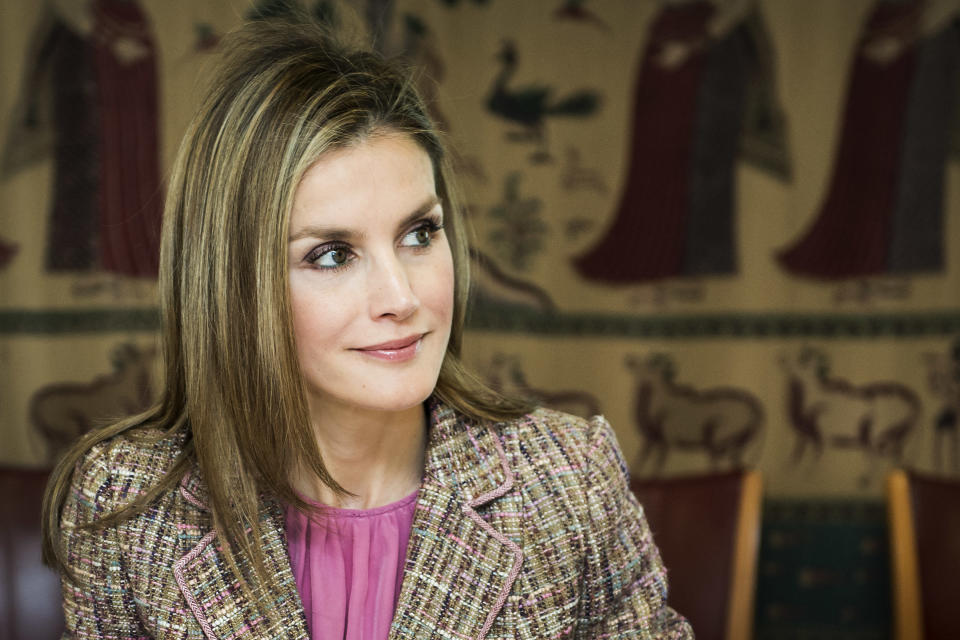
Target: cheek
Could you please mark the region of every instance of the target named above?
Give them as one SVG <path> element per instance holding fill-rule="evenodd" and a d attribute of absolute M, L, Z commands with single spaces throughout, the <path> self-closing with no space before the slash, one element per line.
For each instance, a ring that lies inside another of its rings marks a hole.
<path fill-rule="evenodd" d="M 454 287 L 455 281 L 452 257 L 448 249 L 441 260 L 431 272 L 431 280 L 428 294 L 429 302 L 424 301 L 434 310 L 436 314 L 448 321 L 452 318 L 454 299 Z"/>
<path fill-rule="evenodd" d="M 306 364 L 305 359 L 312 359 L 329 348 L 343 329 L 350 316 L 346 297 L 341 297 L 342 304 L 334 305 L 325 304 L 325 300 L 330 298 L 328 294 L 314 291 L 303 283 L 291 283 L 290 299 L 294 334 L 297 352 L 302 366 Z"/>
<path fill-rule="evenodd" d="M 296 351 L 299 359 L 301 368 L 305 368 L 307 364 L 311 359 L 309 354 L 315 349 L 317 341 L 322 339 L 322 335 L 317 335 L 316 327 L 312 326 L 311 319 L 305 308 L 294 303 L 293 306 L 293 325 Z"/>

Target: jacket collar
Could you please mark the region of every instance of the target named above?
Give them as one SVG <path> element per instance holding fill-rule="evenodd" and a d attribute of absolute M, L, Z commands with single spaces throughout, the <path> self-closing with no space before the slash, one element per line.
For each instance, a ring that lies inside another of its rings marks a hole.
<path fill-rule="evenodd" d="M 174 564 L 173 571 L 179 589 L 185 598 L 191 611 L 209 640 L 225 638 L 259 638 L 264 639 L 287 638 L 305 640 L 309 639 L 304 612 L 298 596 L 286 546 L 282 509 L 275 502 L 265 501 L 260 508 L 260 546 L 264 551 L 265 572 L 273 578 L 268 586 L 252 581 L 249 593 L 244 593 L 238 586 L 228 563 L 222 553 L 222 543 L 214 528 L 207 532 L 196 546 Z M 253 570 L 250 561 L 238 556 L 237 563 L 243 575 L 252 576 Z"/>
<path fill-rule="evenodd" d="M 432 636 L 434 631 L 447 631 L 458 637 L 484 638 L 505 603 L 524 557 L 518 545 L 480 514 L 489 503 L 509 495 L 519 504 L 519 497 L 498 430 L 492 425 L 474 423 L 433 397 L 426 403 L 430 418 L 424 477 L 417 499 L 405 563 L 405 573 L 389 640 L 409 639 Z M 289 621 L 282 637 L 307 638 L 305 619 L 287 555 L 282 508 L 266 500 L 261 509 L 261 544 L 267 555 L 268 570 L 276 570 L 276 580 L 267 593 L 254 592 L 252 601 L 237 591 L 213 529 L 198 544 L 173 567 L 178 585 L 208 638 L 223 637 L 239 633 L 243 638 L 279 637 L 272 620 Z M 197 469 L 183 477 L 179 493 L 195 507 L 206 510 L 207 494 Z"/>
<path fill-rule="evenodd" d="M 513 476 L 502 449 L 502 442 L 495 432 L 485 425 L 480 425 L 456 412 L 453 408 L 439 400 L 432 398 L 427 401 L 430 427 L 425 455 L 424 481 L 444 486 L 454 491 L 468 501 L 505 486 L 512 487 Z"/>
<path fill-rule="evenodd" d="M 476 424 L 435 399 L 428 405 L 431 411 L 431 431 L 428 443 L 424 479 L 418 498 L 409 541 L 403 582 L 389 640 L 436 637 L 484 638 L 504 605 L 519 572 L 523 557 L 520 547 L 478 512 L 494 501 L 509 496 L 515 505 L 502 511 L 521 512 L 519 492 L 515 490 L 513 473 L 509 466 L 498 429 L 490 425 Z"/>

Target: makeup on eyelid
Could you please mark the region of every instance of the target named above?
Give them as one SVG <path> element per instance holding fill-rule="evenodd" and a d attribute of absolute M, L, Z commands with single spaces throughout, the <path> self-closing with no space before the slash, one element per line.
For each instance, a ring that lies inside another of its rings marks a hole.
<path fill-rule="evenodd" d="M 443 228 L 440 216 L 435 215 L 417 222 L 415 227 L 401 236 L 401 241 L 412 234 L 416 234 L 425 230 L 428 234 L 422 243 L 416 244 L 400 244 L 411 248 L 424 250 L 429 248 L 434 238 Z M 352 247 L 347 243 L 340 240 L 332 240 L 324 243 L 310 250 L 303 259 L 306 263 L 315 264 L 323 257 L 337 251 L 352 252 Z M 350 260 L 348 256 L 342 263 L 334 260 L 335 264 L 321 266 L 321 270 L 336 270 L 349 264 Z"/>

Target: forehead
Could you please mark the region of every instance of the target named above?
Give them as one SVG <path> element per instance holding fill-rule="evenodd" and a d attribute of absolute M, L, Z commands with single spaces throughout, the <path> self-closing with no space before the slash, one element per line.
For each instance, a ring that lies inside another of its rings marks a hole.
<path fill-rule="evenodd" d="M 437 197 L 432 161 L 425 150 L 407 134 L 385 133 L 367 137 L 354 144 L 325 153 L 306 171 L 295 192 L 290 223 L 291 232 L 295 232 L 299 226 L 309 224 L 346 224 L 354 222 L 375 221 L 394 215 L 405 215 L 431 197 Z"/>

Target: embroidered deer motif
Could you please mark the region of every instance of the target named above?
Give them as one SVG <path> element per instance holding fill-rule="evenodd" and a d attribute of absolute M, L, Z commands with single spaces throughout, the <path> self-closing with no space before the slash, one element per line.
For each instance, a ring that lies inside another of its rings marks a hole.
<path fill-rule="evenodd" d="M 654 474 L 660 473 L 671 450 L 681 449 L 705 452 L 711 468 L 717 468 L 725 461 L 730 468 L 742 467 L 745 450 L 757 438 L 764 420 L 763 408 L 755 396 L 743 390 L 730 387 L 719 387 L 699 390 L 689 385 L 675 383 L 675 367 L 671 358 L 663 354 L 653 354 L 645 358 L 633 355 L 627 356 L 626 363 L 636 380 L 635 413 L 636 426 L 644 441 L 633 468 L 635 472 L 640 472 L 651 456 L 656 455 Z"/>
<path fill-rule="evenodd" d="M 586 392 L 575 390 L 549 390 L 533 386 L 528 381 L 518 356 L 496 353 L 492 358 L 487 370 L 487 379 L 493 387 L 502 390 L 509 390 L 529 399 L 534 403 L 583 417 L 589 417 L 603 413 L 596 397 Z"/>
<path fill-rule="evenodd" d="M 124 343 L 114 349 L 111 358 L 114 370 L 110 374 L 98 377 L 88 383 L 57 383 L 42 388 L 34 394 L 30 407 L 30 419 L 47 444 L 49 459 L 54 460 L 75 440 L 97 425 L 140 412 L 148 408 L 153 398 L 151 389 L 152 371 L 155 353 L 154 348 L 144 349 L 132 344 Z"/>
<path fill-rule="evenodd" d="M 902 457 L 906 439 L 916 427 L 921 408 L 919 397 L 912 389 L 900 383 L 881 381 L 858 385 L 830 374 L 828 357 L 823 351 L 807 346 L 795 358 L 781 357 L 781 364 L 787 376 L 788 417 L 797 437 L 792 459 L 798 465 L 809 448 L 818 460 L 827 447 L 838 449 L 859 449 L 866 455 L 868 462 L 866 473 L 861 479 L 861 485 L 873 479 L 877 460 L 884 457 L 899 463 Z"/>

